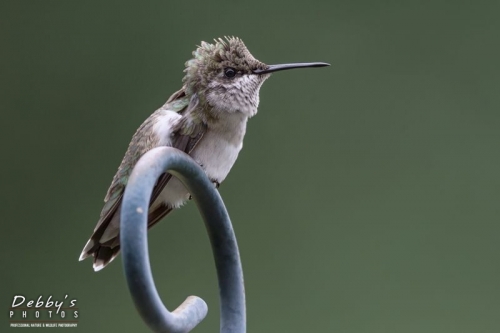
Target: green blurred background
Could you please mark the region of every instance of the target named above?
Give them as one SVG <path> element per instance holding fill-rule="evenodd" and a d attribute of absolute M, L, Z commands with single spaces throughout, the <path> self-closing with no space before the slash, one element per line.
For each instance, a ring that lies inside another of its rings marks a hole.
<path fill-rule="evenodd" d="M 0 4 L 0 86 L 2 238 L 0 244 L 1 271 L 0 303 L 4 318 L 0 331 L 8 330 L 8 309 L 15 294 L 61 298 L 66 294 L 78 300 L 80 323 L 75 332 L 147 332 L 129 296 L 119 259 L 99 274 L 92 271 L 90 261 L 78 262 L 78 256 L 95 225 L 107 189 L 135 129 L 181 85 L 183 65 L 197 44 L 224 35 L 240 36 L 258 59 L 268 63 L 311 61 L 331 62 L 330 68 L 279 72 L 263 85 L 258 116 L 250 120 L 244 148 L 232 172 L 220 189 L 232 219 L 241 251 L 246 282 L 249 332 L 500 332 L 499 202 L 500 198 L 500 92 L 500 2 L 496 1 L 160 1 L 121 1 L 3 0 Z M 166 304 L 171 310 L 192 293 L 206 299 L 210 314 L 194 332 L 217 332 L 219 328 L 218 289 L 209 243 L 195 205 L 191 203 L 158 225 L 150 235 L 150 251 L 155 281 Z"/>

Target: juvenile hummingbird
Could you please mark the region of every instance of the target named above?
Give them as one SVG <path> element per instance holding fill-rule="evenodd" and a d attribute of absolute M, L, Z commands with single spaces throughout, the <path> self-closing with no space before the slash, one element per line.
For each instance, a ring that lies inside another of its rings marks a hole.
<path fill-rule="evenodd" d="M 193 58 L 185 63 L 185 75 L 182 88 L 171 96 L 166 103 L 145 120 L 133 136 L 126 153 L 106 195 L 100 217 L 92 235 L 81 253 L 80 260 L 93 256 L 93 269 L 99 271 L 112 261 L 118 254 L 120 249 L 120 213 L 123 194 L 129 177 L 135 165 L 142 155 L 151 149 L 160 146 L 171 146 L 187 153 L 203 168 L 207 175 L 217 187 L 225 180 L 241 149 L 248 119 L 256 114 L 259 101 L 259 91 L 262 84 L 274 72 L 293 68 L 330 66 L 325 62 L 267 65 L 254 58 L 240 38 L 226 36 L 225 40 L 219 38 L 212 44 L 204 42 L 193 52 Z M 188 191 L 178 179 L 165 172 L 157 182 L 153 190 L 148 215 L 148 228 L 153 226 L 174 209 L 183 205 L 190 197 Z"/>

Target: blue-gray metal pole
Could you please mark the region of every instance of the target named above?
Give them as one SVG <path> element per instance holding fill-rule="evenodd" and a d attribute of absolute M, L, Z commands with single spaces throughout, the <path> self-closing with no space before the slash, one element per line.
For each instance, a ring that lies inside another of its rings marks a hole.
<path fill-rule="evenodd" d="M 147 233 L 147 218 L 150 199 L 153 187 L 161 174 L 167 172 L 180 179 L 190 192 L 204 220 L 211 243 L 219 281 L 221 316 L 221 333 L 246 333 L 246 315 L 243 276 L 236 238 L 227 211 L 219 194 L 200 166 L 186 154 L 176 149 L 168 147 L 159 147 L 148 152 L 139 160 L 130 177 L 124 195 L 121 212 L 120 238 L 125 276 L 136 307 L 146 324 L 155 332 L 166 332 L 171 333 L 190 332 L 207 314 L 207 304 L 200 298 L 191 295 L 173 312 L 168 311 L 159 297 L 152 276 L 148 252 Z"/>

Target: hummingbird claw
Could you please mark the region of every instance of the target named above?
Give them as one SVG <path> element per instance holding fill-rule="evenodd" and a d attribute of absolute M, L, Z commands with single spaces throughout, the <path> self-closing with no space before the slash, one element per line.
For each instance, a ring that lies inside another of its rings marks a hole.
<path fill-rule="evenodd" d="M 216 189 L 218 189 L 220 187 L 220 183 L 218 181 L 214 180 L 212 180 L 213 183 Z M 191 194 L 190 194 L 188 198 L 188 200 L 192 200 L 193 198 Z"/>

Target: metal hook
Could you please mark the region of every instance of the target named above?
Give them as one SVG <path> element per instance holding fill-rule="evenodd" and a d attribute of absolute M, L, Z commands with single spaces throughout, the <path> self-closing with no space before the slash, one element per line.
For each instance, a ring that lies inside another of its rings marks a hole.
<path fill-rule="evenodd" d="M 152 276 L 148 252 L 147 233 L 147 220 L 149 204 L 152 190 L 161 173 L 168 172 L 178 178 L 186 186 L 193 197 L 204 220 L 211 244 L 216 266 L 220 293 L 221 323 L 220 333 L 246 333 L 245 295 L 242 269 L 236 240 L 229 216 L 220 195 L 199 165 L 191 157 L 177 149 L 169 147 L 158 147 L 147 152 L 137 163 L 130 177 L 124 194 L 121 212 L 120 238 L 124 270 L 129 289 L 138 311 L 145 322 L 155 332 L 164 332 L 173 333 L 188 332 L 203 320 L 208 310 L 206 303 L 200 297 L 190 296 L 173 312 L 168 311 L 159 297 Z"/>

